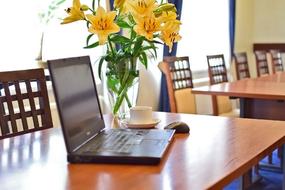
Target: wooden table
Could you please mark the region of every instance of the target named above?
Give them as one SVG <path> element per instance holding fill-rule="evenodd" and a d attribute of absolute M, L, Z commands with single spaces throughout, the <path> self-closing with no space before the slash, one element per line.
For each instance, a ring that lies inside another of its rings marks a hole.
<path fill-rule="evenodd" d="M 195 88 L 191 91 L 196 94 L 216 95 L 220 95 L 240 98 L 240 116 L 246 118 L 268 119 L 279 120 L 285 120 L 285 72 L 281 72 L 273 75 L 263 76 L 264 77 L 246 79 L 238 81 L 218 84 L 210 86 L 206 86 Z"/>
<path fill-rule="evenodd" d="M 191 128 L 190 134 L 176 134 L 173 142 L 164 159 L 159 165 L 153 166 L 142 165 L 72 164 L 68 164 L 66 160 L 66 152 L 63 137 L 60 128 L 54 128 L 0 141 L 0 190 L 13 189 L 55 189 L 59 190 L 64 189 L 78 189 L 82 190 L 95 189 L 102 189 L 106 190 L 113 189 L 134 189 L 138 190 L 142 189 L 177 189 L 181 190 L 198 189 L 220 189 L 242 175 L 247 171 L 266 155 L 278 147 L 285 143 L 285 121 L 256 120 L 197 115 L 162 113 L 154 113 L 155 117 L 163 121 L 156 127 L 160 129 L 167 124 L 174 121 L 180 120 L 188 123 Z M 106 124 L 110 126 L 112 116 L 105 116 Z"/>

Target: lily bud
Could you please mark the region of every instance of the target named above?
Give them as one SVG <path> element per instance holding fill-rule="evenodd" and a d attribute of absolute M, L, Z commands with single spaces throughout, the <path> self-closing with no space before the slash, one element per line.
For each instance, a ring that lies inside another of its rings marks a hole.
<path fill-rule="evenodd" d="M 155 12 L 154 13 L 156 17 L 161 15 L 162 13 L 162 12 L 166 11 L 164 12 L 174 12 L 176 13 L 177 11 L 175 5 L 170 3 L 165 3 L 160 5 L 159 5 L 157 9 L 153 11 Z"/>
<path fill-rule="evenodd" d="M 88 6 L 83 4 L 82 6 L 81 4 L 80 10 L 85 11 L 89 10 L 89 7 Z"/>

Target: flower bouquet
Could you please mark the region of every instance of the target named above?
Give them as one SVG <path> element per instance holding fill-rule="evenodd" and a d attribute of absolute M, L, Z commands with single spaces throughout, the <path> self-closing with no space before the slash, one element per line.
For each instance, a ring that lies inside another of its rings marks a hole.
<path fill-rule="evenodd" d="M 100 79 L 104 73 L 107 79 L 107 88 L 115 95 L 115 102 L 112 108 L 112 112 L 116 115 L 124 100 L 127 102 L 128 107 L 132 106 L 128 96 L 128 91 L 137 81 L 139 74 L 136 64 L 141 63 L 147 68 L 148 64 L 148 56 L 157 57 L 156 44 L 166 44 L 171 51 L 173 44 L 182 38 L 179 33 L 181 23 L 177 18 L 175 5 L 162 1 L 158 3 L 154 0 L 114 0 L 114 10 L 107 11 L 100 5 L 100 1 L 93 0 L 91 6 L 81 4 L 79 0 L 73 0 L 73 6 L 67 9 L 68 16 L 62 20 L 62 25 L 76 21 L 85 21 L 87 25 L 87 29 L 90 33 L 87 37 L 85 48 L 94 48 L 102 45 L 106 46 L 106 53 L 102 55 L 98 62 L 98 72 Z M 102 73 L 102 66 L 105 62 L 107 66 L 106 72 Z"/>

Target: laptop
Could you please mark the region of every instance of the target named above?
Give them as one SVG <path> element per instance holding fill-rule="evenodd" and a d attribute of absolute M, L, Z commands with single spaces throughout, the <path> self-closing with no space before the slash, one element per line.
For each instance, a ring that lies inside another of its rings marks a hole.
<path fill-rule="evenodd" d="M 165 154 L 169 145 L 173 138 L 174 130 L 144 129 L 112 128 L 110 126 L 106 127 L 103 118 L 102 112 L 100 106 L 91 64 L 89 56 L 77 57 L 53 60 L 48 60 L 48 66 L 51 77 L 53 87 L 58 110 L 67 152 L 67 160 L 71 163 L 113 163 L 136 164 L 158 164 Z"/>

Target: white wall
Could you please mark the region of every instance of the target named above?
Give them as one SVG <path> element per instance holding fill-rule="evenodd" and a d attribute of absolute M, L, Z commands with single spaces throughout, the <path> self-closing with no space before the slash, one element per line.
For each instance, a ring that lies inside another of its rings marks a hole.
<path fill-rule="evenodd" d="M 252 77 L 256 77 L 256 67 L 255 58 L 253 52 L 253 43 L 285 43 L 285 24 L 284 20 L 285 16 L 285 0 L 271 0 L 273 1 L 265 0 L 238 0 L 236 7 L 236 21 L 235 44 L 235 52 L 241 52 L 245 51 L 247 52 L 250 71 Z"/>
<path fill-rule="evenodd" d="M 255 58 L 252 50 L 254 41 L 253 42 L 254 34 L 253 30 L 254 28 L 254 1 L 250 0 L 239 0 L 237 1 L 236 2 L 236 21 L 235 42 L 235 52 L 247 52 L 248 60 L 251 76 L 256 76 L 256 71 Z"/>
<path fill-rule="evenodd" d="M 285 16 L 285 1 L 283 0 L 255 0 L 254 3 L 254 24 L 253 33 L 254 31 L 253 40 L 254 42 L 265 43 L 269 43 L 271 42 L 276 43 L 280 43 L 285 42 L 285 24 L 284 20 Z"/>

